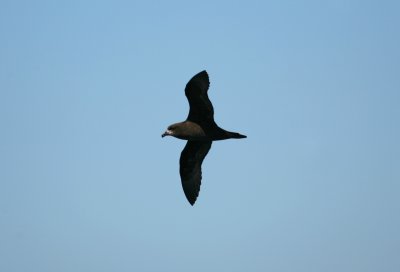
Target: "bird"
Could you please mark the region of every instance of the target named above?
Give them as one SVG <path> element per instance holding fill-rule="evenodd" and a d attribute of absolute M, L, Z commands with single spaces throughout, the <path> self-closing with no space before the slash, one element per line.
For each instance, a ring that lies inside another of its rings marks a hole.
<path fill-rule="evenodd" d="M 190 79 L 185 88 L 185 94 L 188 100 L 190 109 L 186 121 L 171 124 L 161 136 L 171 136 L 183 140 L 188 140 L 181 154 L 179 162 L 180 166 L 179 172 L 184 193 L 189 203 L 193 206 L 199 194 L 202 177 L 202 163 L 211 148 L 213 141 L 232 139 L 248 138 L 246 136 L 236 132 L 230 132 L 219 127 L 214 120 L 214 108 L 208 96 L 208 91 L 210 84 L 208 73 L 204 69 Z"/>

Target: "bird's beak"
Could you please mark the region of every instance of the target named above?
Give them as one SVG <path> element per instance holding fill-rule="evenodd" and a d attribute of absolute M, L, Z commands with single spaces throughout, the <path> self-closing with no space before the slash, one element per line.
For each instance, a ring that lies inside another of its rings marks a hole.
<path fill-rule="evenodd" d="M 172 132 L 169 130 L 165 131 L 161 136 L 163 137 L 172 135 Z"/>

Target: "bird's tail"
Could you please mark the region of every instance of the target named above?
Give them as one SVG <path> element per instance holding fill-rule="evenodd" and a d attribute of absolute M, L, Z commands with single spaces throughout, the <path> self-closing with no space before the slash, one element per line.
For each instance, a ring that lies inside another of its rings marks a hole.
<path fill-rule="evenodd" d="M 247 138 L 247 136 L 245 135 L 239 134 L 241 133 L 232 132 L 228 132 L 229 136 L 229 138 L 239 139 L 243 138 Z"/>

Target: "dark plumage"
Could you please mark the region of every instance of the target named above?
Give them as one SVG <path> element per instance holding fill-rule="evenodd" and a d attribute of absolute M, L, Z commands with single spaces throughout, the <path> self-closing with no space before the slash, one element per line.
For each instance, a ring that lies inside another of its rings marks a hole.
<path fill-rule="evenodd" d="M 186 121 L 170 125 L 162 137 L 167 136 L 173 136 L 183 140 L 187 140 L 187 143 L 181 154 L 180 161 L 180 175 L 184 192 L 190 204 L 193 205 L 197 199 L 200 189 L 202 174 L 201 169 L 201 165 L 204 159 L 211 147 L 212 141 L 223 140 L 233 138 L 246 138 L 246 136 L 235 132 L 230 132 L 218 127 L 213 118 L 214 112 L 212 104 L 208 97 L 207 92 L 210 84 L 208 75 L 206 71 L 202 71 L 194 76 L 187 84 L 185 90 L 185 94 L 189 102 L 190 109 Z"/>

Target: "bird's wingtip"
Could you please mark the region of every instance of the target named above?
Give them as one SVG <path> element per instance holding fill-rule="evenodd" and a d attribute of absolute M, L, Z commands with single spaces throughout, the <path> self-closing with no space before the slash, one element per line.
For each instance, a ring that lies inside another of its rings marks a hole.
<path fill-rule="evenodd" d="M 191 206 L 193 206 L 195 204 L 196 200 L 197 199 L 188 199 L 190 198 L 187 199 Z"/>
<path fill-rule="evenodd" d="M 209 78 L 208 72 L 205 70 L 203 70 L 196 75 L 201 76 L 203 76 L 207 78 Z"/>

